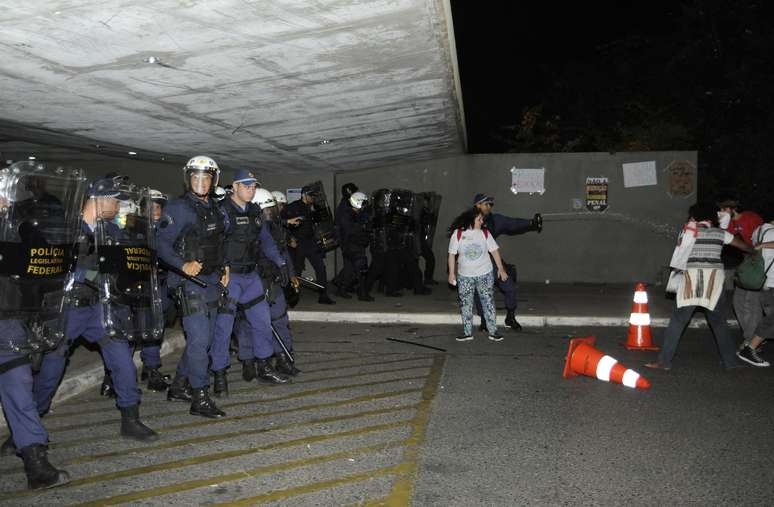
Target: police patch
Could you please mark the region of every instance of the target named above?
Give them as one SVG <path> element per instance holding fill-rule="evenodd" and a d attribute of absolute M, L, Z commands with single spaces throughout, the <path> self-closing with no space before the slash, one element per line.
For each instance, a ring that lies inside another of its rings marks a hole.
<path fill-rule="evenodd" d="M 239 225 L 248 225 L 250 222 L 249 217 L 243 216 L 240 216 L 236 217 L 236 224 Z"/>

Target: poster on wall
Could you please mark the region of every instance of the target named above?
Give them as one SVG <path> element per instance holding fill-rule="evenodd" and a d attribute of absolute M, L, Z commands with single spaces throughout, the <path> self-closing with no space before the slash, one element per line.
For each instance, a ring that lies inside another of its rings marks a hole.
<path fill-rule="evenodd" d="M 691 161 L 672 161 L 666 168 L 668 179 L 668 194 L 673 197 L 688 197 L 694 193 L 694 181 L 696 173 L 696 167 Z"/>
<path fill-rule="evenodd" d="M 629 188 L 647 186 L 653 186 L 657 185 L 656 161 L 648 161 L 646 162 L 626 163 L 622 164 L 624 185 L 625 188 Z"/>
<path fill-rule="evenodd" d="M 301 193 L 302 189 L 300 188 L 287 188 L 286 196 L 288 203 L 294 202 L 295 201 L 301 199 Z"/>
<path fill-rule="evenodd" d="M 512 177 L 511 190 L 514 194 L 523 193 L 528 193 L 530 194 L 537 193 L 541 195 L 545 192 L 545 186 L 544 182 L 545 168 L 540 168 L 536 169 L 518 168 L 514 166 L 510 170 Z"/>
<path fill-rule="evenodd" d="M 608 177 L 586 177 L 586 207 L 588 211 L 601 212 L 606 210 L 608 206 Z"/>

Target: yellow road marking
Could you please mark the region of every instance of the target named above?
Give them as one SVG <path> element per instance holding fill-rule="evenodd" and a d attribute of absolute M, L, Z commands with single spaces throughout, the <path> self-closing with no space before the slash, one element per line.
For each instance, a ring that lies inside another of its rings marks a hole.
<path fill-rule="evenodd" d="M 149 473 L 173 470 L 212 462 L 255 454 L 269 450 L 282 449 L 326 441 L 349 436 L 356 436 L 399 428 L 410 424 L 411 420 L 400 421 L 369 426 L 341 432 L 322 435 L 318 435 L 246 449 L 227 451 L 173 461 L 93 475 L 79 479 L 74 480 L 67 484 L 60 486 L 57 490 L 62 490 L 87 485 L 95 484 L 122 478 L 141 476 Z M 37 491 L 31 490 L 22 490 L 5 493 L 0 493 L 0 500 L 36 495 Z"/>
<path fill-rule="evenodd" d="M 344 385 L 340 386 L 327 387 L 293 393 L 284 396 L 262 399 L 252 399 L 220 405 L 221 409 L 287 400 L 350 389 L 388 384 L 392 383 L 424 379 L 424 376 L 415 376 L 404 378 Z M 94 421 L 88 423 L 56 427 L 48 429 L 49 434 L 60 432 L 86 428 L 92 428 L 96 426 L 120 423 L 120 419 L 108 419 L 110 420 Z M 157 419 L 166 417 L 183 415 L 187 413 L 186 411 L 164 412 L 163 413 L 146 415 L 142 416 L 143 420 Z M 183 405 L 182 403 L 168 402 L 174 405 Z"/>
<path fill-rule="evenodd" d="M 251 435 L 263 434 L 300 428 L 322 424 L 362 418 L 371 416 L 388 414 L 418 408 L 418 403 L 387 408 L 321 418 L 279 426 L 274 426 L 249 430 L 196 437 L 168 442 L 162 444 L 125 449 L 117 451 L 74 458 L 65 461 L 64 464 L 79 464 L 137 453 L 142 454 L 200 443 L 206 443 L 219 441 Z"/>
<path fill-rule="evenodd" d="M 242 499 L 235 501 L 223 503 L 213 505 L 221 507 L 235 507 L 250 506 L 262 503 L 277 501 L 296 496 L 324 490 L 339 486 L 346 485 L 388 475 L 401 475 L 409 473 L 409 465 L 405 463 L 345 476 L 340 478 L 308 484 L 293 488 L 277 491 Z"/>
<path fill-rule="evenodd" d="M 421 392 L 421 389 L 408 389 L 363 396 L 330 402 L 307 405 L 269 412 L 247 414 L 219 419 L 205 419 L 156 429 L 157 433 L 165 433 L 184 429 L 204 427 L 214 425 L 218 425 L 250 420 L 297 412 L 301 412 L 367 402 Z M 52 448 L 63 448 L 79 446 L 88 443 L 115 439 L 116 435 L 108 435 L 53 443 L 48 446 Z"/>
<path fill-rule="evenodd" d="M 115 505 L 123 503 L 134 502 L 169 494 L 173 494 L 234 481 L 290 470 L 306 466 L 324 463 L 344 458 L 348 458 L 380 451 L 405 445 L 405 440 L 360 447 L 336 453 L 255 468 L 234 473 L 183 482 L 127 494 L 101 499 L 86 503 L 78 504 L 78 507 L 94 507 Z"/>

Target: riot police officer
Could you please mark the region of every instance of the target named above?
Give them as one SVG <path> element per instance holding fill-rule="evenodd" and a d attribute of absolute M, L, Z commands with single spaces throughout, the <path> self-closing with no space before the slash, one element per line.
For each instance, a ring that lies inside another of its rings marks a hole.
<path fill-rule="evenodd" d="M 233 185 L 233 193 L 223 201 L 222 208 L 230 225 L 224 242 L 226 263 L 229 267 L 229 281 L 227 295 L 219 310 L 211 354 L 214 377 L 214 393 L 219 397 L 228 395 L 226 369 L 229 365 L 229 346 L 237 311 L 243 316 L 241 327 L 252 344 L 253 354 L 249 357 L 240 357 L 244 369 L 255 368 L 259 379 L 276 384 L 287 383 L 288 379 L 274 371 L 269 362 L 273 354 L 270 310 L 261 278 L 257 271 L 259 253 L 276 266 L 280 277 L 286 284 L 289 279 L 289 267 L 284 258 L 280 256 L 275 243 L 267 227 L 262 224 L 261 209 L 252 201 L 256 191 L 257 180 L 250 171 L 241 170 L 236 173 Z"/>
<path fill-rule="evenodd" d="M 297 291 L 300 284 L 296 276 L 290 278 L 290 284 L 284 283 L 285 279 L 275 263 L 263 255 L 259 258 L 259 271 L 265 287 L 270 310 L 272 330 L 275 339 L 272 343 L 275 357 L 275 369 L 281 374 L 289 376 L 296 376 L 301 372 L 295 365 L 295 358 L 292 353 L 293 346 L 288 317 L 288 305 L 285 295 L 285 291 Z M 277 246 L 280 255 L 285 259 L 286 263 L 290 263 L 290 256 L 287 244 L 287 232 L 280 222 L 279 212 L 273 194 L 263 189 L 257 189 L 253 201 L 260 207 L 263 219 L 264 227 L 267 227 Z M 247 340 L 240 338 L 240 357 L 251 357 L 247 349 L 252 344 Z M 257 374 L 260 378 L 260 368 Z"/>
<path fill-rule="evenodd" d="M 158 242 L 159 257 L 172 267 L 185 273 L 185 278 L 171 271 L 168 277 L 169 289 L 175 291 L 186 339 L 186 346 L 177 367 L 175 376 L 167 394 L 167 399 L 191 402 L 190 414 L 211 418 L 219 418 L 226 415 L 209 396 L 208 352 L 213 340 L 218 306 L 223 289 L 228 283 L 229 273 L 225 264 L 223 244 L 227 227 L 226 217 L 211 197 L 211 193 L 218 183 L 220 171 L 216 162 L 208 156 L 197 156 L 190 159 L 182 170 L 187 191 L 183 196 L 169 202 L 159 223 Z M 198 277 L 207 287 L 201 287 L 189 277 Z"/>
<path fill-rule="evenodd" d="M 133 309 L 128 301 L 124 299 L 124 288 L 128 297 L 135 298 L 132 274 L 125 272 L 126 258 L 119 258 L 125 246 L 132 247 L 138 245 L 129 234 L 115 223 L 119 213 L 119 199 L 129 200 L 135 188 L 127 184 L 125 177 L 118 176 L 95 180 L 89 187 L 82 211 L 78 258 L 74 274 L 74 284 L 65 313 L 66 318 L 65 337 L 71 342 L 80 337 L 99 347 L 106 368 L 110 373 L 115 386 L 116 404 L 122 414 L 120 435 L 149 443 L 158 439 L 158 434 L 146 426 L 139 419 L 140 392 L 137 386 L 137 372 L 132 358 L 134 341 L 139 338 L 131 324 L 141 322 L 128 316 Z M 65 367 L 64 357 L 54 368 L 42 370 L 41 397 L 50 401 Z M 142 284 L 148 290 L 154 290 L 155 276 L 150 279 L 150 262 L 139 264 Z M 149 230 L 145 229 L 140 238 L 140 248 L 146 248 Z M 161 332 L 160 326 L 152 326 L 157 334 Z M 159 300 L 158 313 L 155 317 L 161 319 Z M 153 315 L 146 322 L 154 320 Z"/>
<path fill-rule="evenodd" d="M 50 404 L 49 398 L 42 398 L 34 387 L 40 378 L 39 369 L 60 375 L 66 351 L 60 307 L 67 280 L 71 277 L 66 269 L 73 261 L 73 249 L 79 225 L 77 219 L 82 200 L 85 180 L 79 170 L 67 170 L 56 174 L 42 163 L 24 161 L 0 172 L 0 251 L 2 255 L 0 266 L 0 291 L 3 295 L 0 301 L 0 400 L 11 435 L 0 447 L 0 455 L 18 453 L 23 459 L 28 488 L 33 489 L 54 487 L 69 482 L 69 474 L 52 466 L 47 457 L 48 435 L 40 420 Z M 25 188 L 33 194 L 29 199 L 19 199 Z"/>
<path fill-rule="evenodd" d="M 367 195 L 361 192 L 354 192 L 348 199 L 347 208 L 337 212 L 336 221 L 344 262 L 343 268 L 337 277 L 338 286 L 341 291 L 357 284 L 358 288 L 358 299 L 362 301 L 375 301 L 369 293 L 369 288 L 367 283 L 368 261 L 366 254 L 366 249 L 370 241 L 370 219 L 366 206 L 368 199 Z"/>
<path fill-rule="evenodd" d="M 315 237 L 314 228 L 314 216 L 318 189 L 310 185 L 302 187 L 302 198 L 287 205 L 282 216 L 287 220 L 294 218 L 301 218 L 300 224 L 291 228 L 292 234 L 297 242 L 297 247 L 292 248 L 291 252 L 296 276 L 301 276 L 306 261 L 308 259 L 314 270 L 317 283 L 323 287 L 318 299 L 319 304 L 336 304 L 327 294 L 327 274 L 324 259 L 324 254 Z"/>
<path fill-rule="evenodd" d="M 484 215 L 484 224 L 491 233 L 495 239 L 501 234 L 516 235 L 531 231 L 542 232 L 542 215 L 536 213 L 532 219 L 509 217 L 501 214 L 491 213 L 494 206 L 494 198 L 483 193 L 475 195 L 473 203 Z M 516 288 L 516 275 L 515 266 L 503 262 L 510 270 L 508 278 L 503 282 L 495 273 L 495 284 L 504 295 L 506 310 L 505 324 L 515 331 L 520 331 L 522 327 L 515 318 L 515 313 L 517 309 Z M 483 315 L 480 301 L 477 296 L 475 300 L 479 315 Z M 481 328 L 486 328 L 482 318 Z"/>

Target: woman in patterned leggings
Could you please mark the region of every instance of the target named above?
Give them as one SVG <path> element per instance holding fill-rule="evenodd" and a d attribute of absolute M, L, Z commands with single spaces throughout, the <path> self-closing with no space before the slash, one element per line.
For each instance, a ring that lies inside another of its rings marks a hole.
<path fill-rule="evenodd" d="M 494 302 L 494 277 L 492 271 L 492 258 L 497 266 L 497 276 L 504 282 L 508 276 L 504 268 L 497 243 L 487 229 L 482 227 L 484 217 L 478 209 L 473 208 L 466 211 L 454 220 L 450 229 L 449 257 L 448 258 L 449 284 L 458 287 L 461 314 L 463 323 L 463 335 L 456 338 L 458 342 L 473 340 L 472 320 L 475 291 L 478 291 L 484 311 L 484 317 L 490 340 L 501 341 L 503 336 L 497 332 Z"/>

